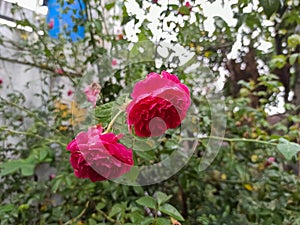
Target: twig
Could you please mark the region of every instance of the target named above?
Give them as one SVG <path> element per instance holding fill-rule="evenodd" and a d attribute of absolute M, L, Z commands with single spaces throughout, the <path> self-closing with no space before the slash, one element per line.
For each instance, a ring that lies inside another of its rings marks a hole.
<path fill-rule="evenodd" d="M 5 131 L 9 133 L 21 135 L 30 136 L 36 137 L 47 141 L 51 143 L 56 143 L 62 145 L 60 146 L 65 146 L 66 144 L 61 142 L 57 140 L 51 139 L 41 136 L 37 134 L 26 132 L 13 130 L 5 128 L 0 128 L 0 131 Z"/>
<path fill-rule="evenodd" d="M 101 210 L 98 210 L 100 214 L 104 216 L 105 218 L 111 222 L 114 222 L 112 223 L 116 222 L 113 218 L 109 217 L 106 213 Z"/>
<path fill-rule="evenodd" d="M 268 141 L 264 141 L 256 139 L 239 138 L 230 138 L 214 136 L 206 136 L 208 137 L 194 138 L 182 138 L 181 141 L 189 140 L 194 141 L 194 140 L 209 139 L 224 141 L 231 142 L 247 142 L 258 143 L 268 145 L 277 146 L 277 143 L 272 143 Z"/>
<path fill-rule="evenodd" d="M 0 60 L 6 61 L 14 63 L 22 64 L 23 65 L 27 65 L 29 66 L 38 68 L 52 72 L 55 72 L 55 69 L 44 65 L 38 65 L 34 63 L 30 62 L 22 61 L 20 61 L 16 59 L 8 58 L 0 56 Z M 82 74 L 79 73 L 67 72 L 65 70 L 63 74 L 60 74 L 60 76 L 65 76 L 73 78 L 78 77 L 82 77 Z"/>
<path fill-rule="evenodd" d="M 89 205 L 89 201 L 88 201 L 85 206 L 85 207 L 79 215 L 71 219 L 62 225 L 67 225 L 72 223 L 77 220 L 81 217 L 83 216 L 83 215 L 86 211 Z"/>

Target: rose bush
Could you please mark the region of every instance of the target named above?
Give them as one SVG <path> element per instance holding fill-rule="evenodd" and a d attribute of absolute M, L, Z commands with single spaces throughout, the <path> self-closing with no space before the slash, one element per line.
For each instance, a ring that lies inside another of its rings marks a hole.
<path fill-rule="evenodd" d="M 162 135 L 167 129 L 177 128 L 185 117 L 190 104 L 190 92 L 187 86 L 181 83 L 177 76 L 164 71 L 161 74 L 151 73 L 143 80 L 135 84 L 133 91 L 131 95 L 133 99 L 126 109 L 127 115 L 127 122 L 130 129 L 133 127 L 136 135 L 141 137 L 158 136 Z"/>
<path fill-rule="evenodd" d="M 99 181 L 104 181 L 102 180 L 117 178 L 124 174 L 128 172 L 133 164 L 132 150 L 127 148 L 123 145 L 117 142 L 123 135 L 116 135 L 112 133 L 102 133 L 103 129 L 100 125 L 89 128 L 88 132 L 82 132 L 77 135 L 67 146 L 67 150 L 71 151 L 70 160 L 71 164 L 74 169 L 75 175 L 79 178 L 89 178 L 92 182 Z"/>

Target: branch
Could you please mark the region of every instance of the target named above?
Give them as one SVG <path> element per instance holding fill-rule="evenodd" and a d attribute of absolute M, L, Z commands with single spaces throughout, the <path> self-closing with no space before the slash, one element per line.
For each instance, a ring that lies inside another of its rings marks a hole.
<path fill-rule="evenodd" d="M 8 58 L 0 56 L 0 60 L 6 61 L 14 63 L 16 63 L 33 67 L 48 71 L 55 73 L 55 69 L 44 65 L 38 65 L 31 62 L 21 61 L 20 61 L 16 59 Z M 82 74 L 70 72 L 63 71 L 65 72 L 64 73 L 59 75 L 62 76 L 66 76 L 70 78 L 82 77 Z"/>
<path fill-rule="evenodd" d="M 101 210 L 98 210 L 99 213 L 103 216 L 109 221 L 114 223 L 115 222 L 116 222 L 113 218 L 109 217 L 106 213 Z"/>
<path fill-rule="evenodd" d="M 7 132 L 11 134 L 15 134 L 29 136 L 35 137 L 48 141 L 50 143 L 55 143 L 59 144 L 64 147 L 66 146 L 66 144 L 61 142 L 56 139 L 57 140 L 47 138 L 39 135 L 37 134 L 26 132 L 13 130 L 4 128 L 0 128 L 1 133 L 3 131 Z"/>
<path fill-rule="evenodd" d="M 75 222 L 76 221 L 81 218 L 86 211 L 89 205 L 89 201 L 88 201 L 85 206 L 85 207 L 79 215 L 74 218 L 73 218 L 65 223 L 63 224 L 66 225 L 71 224 Z"/>
<path fill-rule="evenodd" d="M 209 137 L 193 138 L 182 138 L 181 141 L 185 141 L 188 140 L 192 141 L 204 139 L 210 139 L 223 141 L 232 142 L 247 142 L 258 143 L 262 144 L 267 145 L 277 146 L 277 144 L 269 141 L 264 141 L 256 139 L 238 138 L 230 138 L 214 136 L 207 136 Z"/>

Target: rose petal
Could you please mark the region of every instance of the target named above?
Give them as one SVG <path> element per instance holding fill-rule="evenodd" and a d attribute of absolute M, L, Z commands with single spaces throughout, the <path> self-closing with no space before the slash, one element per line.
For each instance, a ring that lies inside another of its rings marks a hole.
<path fill-rule="evenodd" d="M 156 73 L 149 73 L 145 79 L 135 84 L 133 91 L 131 95 L 133 99 L 127 107 L 126 109 L 127 115 L 127 120 L 129 131 L 133 127 L 137 136 L 145 137 L 162 135 L 167 129 L 176 128 L 186 116 L 186 114 L 191 103 L 190 94 L 188 87 L 181 83 L 177 76 L 164 71 L 160 74 Z M 155 117 L 160 118 L 161 122 L 159 124 L 158 120 L 152 121 Z"/>
<path fill-rule="evenodd" d="M 92 182 L 99 181 L 116 178 L 128 172 L 133 164 L 132 150 L 127 148 L 123 145 L 117 142 L 123 135 L 116 135 L 112 133 L 102 134 L 102 126 L 95 126 L 90 128 L 87 132 L 81 132 L 68 144 L 67 149 L 71 151 L 70 160 L 71 165 L 74 170 L 74 174 L 79 178 L 89 178 Z"/>

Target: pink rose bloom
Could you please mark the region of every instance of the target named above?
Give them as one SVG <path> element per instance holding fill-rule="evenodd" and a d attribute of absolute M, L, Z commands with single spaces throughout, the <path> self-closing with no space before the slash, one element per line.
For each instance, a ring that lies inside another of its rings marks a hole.
<path fill-rule="evenodd" d="M 52 18 L 48 24 L 48 29 L 53 29 L 54 25 L 54 20 Z"/>
<path fill-rule="evenodd" d="M 265 167 L 267 167 L 273 164 L 276 160 L 274 157 L 269 157 L 265 163 Z"/>
<path fill-rule="evenodd" d="M 168 129 L 172 129 L 178 127 L 183 119 L 186 117 L 186 114 L 191 103 L 189 90 L 187 86 L 181 83 L 176 75 L 170 74 L 163 70 L 161 74 L 151 73 L 143 80 L 135 84 L 133 91 L 131 95 L 133 99 L 126 109 L 127 115 L 127 122 L 130 129 L 133 127 L 136 135 L 141 137 L 160 136 Z"/>
<path fill-rule="evenodd" d="M 56 73 L 61 75 L 65 73 L 64 72 L 62 69 L 56 69 L 55 71 Z"/>
<path fill-rule="evenodd" d="M 111 63 L 112 66 L 116 66 L 118 63 L 116 59 L 113 59 Z"/>
<path fill-rule="evenodd" d="M 96 83 L 92 83 L 92 84 L 85 88 L 84 92 L 85 92 L 87 100 L 93 104 L 93 107 L 96 107 L 96 103 L 99 97 L 99 96 L 101 89 L 100 85 Z"/>
<path fill-rule="evenodd" d="M 4 82 L 2 81 L 4 80 L 0 79 L 0 85 Z"/>
<path fill-rule="evenodd" d="M 127 148 L 123 145 L 118 142 L 122 135 L 117 135 L 110 133 L 102 134 L 102 128 L 100 125 L 89 128 L 87 132 L 81 132 L 68 144 L 66 149 L 71 152 L 70 158 L 70 162 L 74 170 L 74 174 L 79 178 L 89 178 L 93 182 L 100 181 L 117 178 L 128 172 L 134 163 L 133 161 L 132 150 Z"/>

